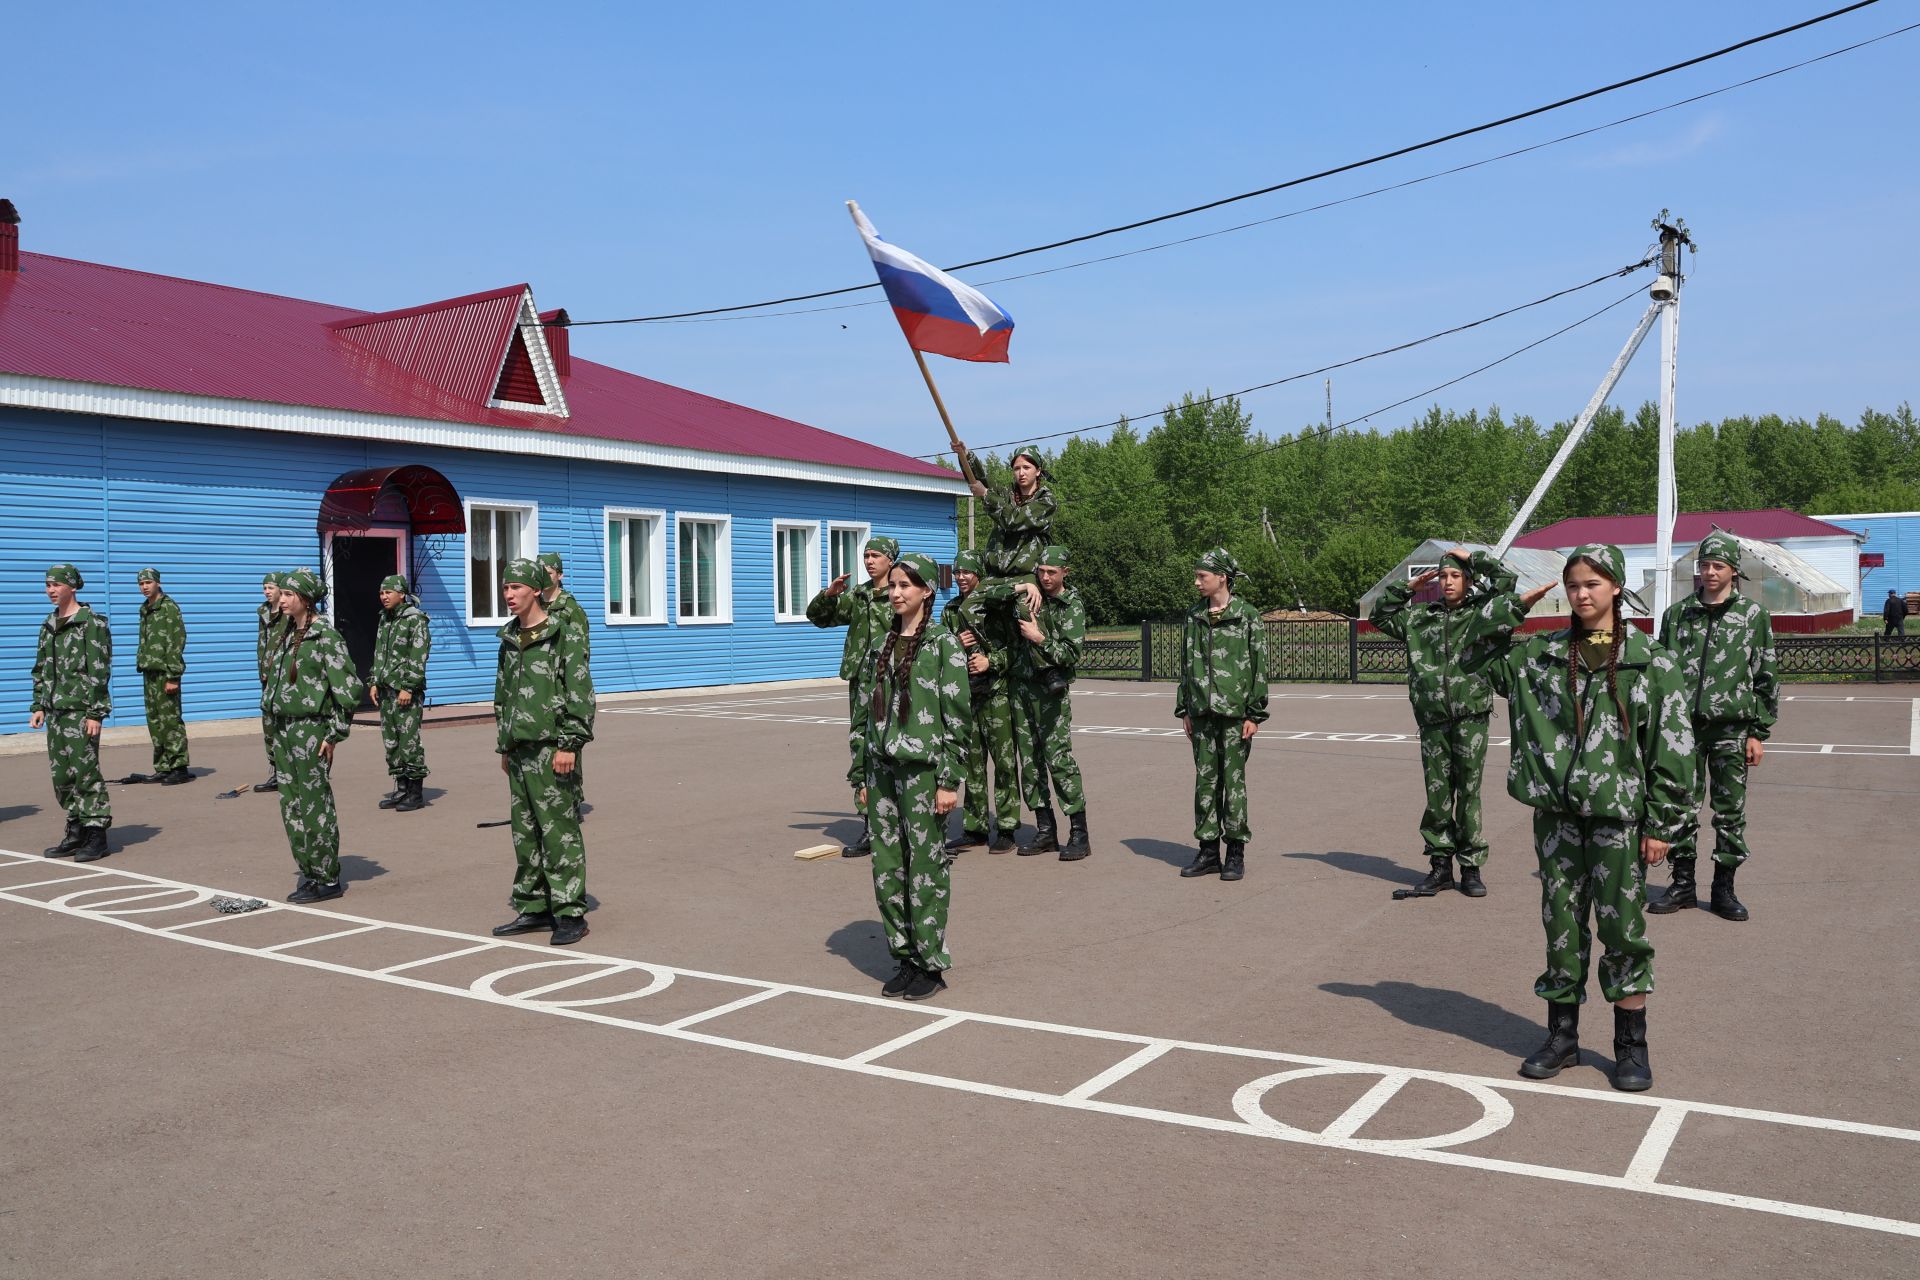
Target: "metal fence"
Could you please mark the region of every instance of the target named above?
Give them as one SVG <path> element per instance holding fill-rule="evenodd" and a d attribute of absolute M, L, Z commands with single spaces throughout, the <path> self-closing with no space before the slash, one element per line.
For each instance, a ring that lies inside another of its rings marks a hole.
<path fill-rule="evenodd" d="M 1333 683 L 1404 682 L 1407 672 L 1406 645 L 1375 632 L 1361 633 L 1359 621 L 1274 621 L 1265 622 L 1269 678 L 1273 680 Z M 1920 680 L 1920 637 L 1860 635 L 1775 636 L 1782 679 L 1887 681 Z M 1081 675 L 1101 678 L 1147 680 L 1178 680 L 1182 623 L 1149 622 L 1129 636 L 1105 635 L 1087 641 L 1078 670 Z"/>

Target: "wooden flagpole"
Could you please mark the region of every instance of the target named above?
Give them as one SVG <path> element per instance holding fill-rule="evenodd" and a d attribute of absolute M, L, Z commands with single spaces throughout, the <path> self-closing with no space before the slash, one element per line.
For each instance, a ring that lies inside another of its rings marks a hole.
<path fill-rule="evenodd" d="M 970 486 L 978 483 L 965 452 L 962 448 L 948 411 L 922 352 L 909 345 L 954 449 L 964 477 Z M 970 494 L 968 501 L 969 516 L 968 545 L 971 550 L 974 542 L 972 522 L 973 499 Z"/>

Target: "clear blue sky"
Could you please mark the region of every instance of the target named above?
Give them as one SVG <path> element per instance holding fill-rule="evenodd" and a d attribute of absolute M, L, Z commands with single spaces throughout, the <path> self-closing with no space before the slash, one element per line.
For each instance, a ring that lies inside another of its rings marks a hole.
<path fill-rule="evenodd" d="M 1502 115 L 1664 64 L 1838 6 L 1818 0 L 1653 5 L 1355 4 L 632 5 L 628 4 L 36 5 L 12 13 L 0 190 L 22 208 L 24 248 L 378 310 L 527 280 L 540 304 L 586 319 L 724 305 L 872 280 L 842 201 L 857 197 L 886 237 L 938 263 L 969 260 L 1241 191 Z M 1011 367 L 934 361 L 964 436 L 983 444 L 1157 410 L 1185 391 L 1242 387 L 1447 327 L 1589 278 L 1640 255 L 1661 206 L 1685 216 L 1704 246 L 1683 309 L 1680 404 L 1684 421 L 1758 412 L 1856 414 L 1913 399 L 1920 311 L 1914 140 L 1920 133 L 1920 31 L 1760 85 L 1489 168 L 1178 249 L 988 288 L 1017 318 Z M 869 307 L 785 318 L 578 330 L 576 354 L 912 452 L 934 450 L 944 439 L 889 313 Z M 1366 171 L 971 276 L 980 280 L 1264 217 L 1601 123 L 1919 20 L 1920 3 L 1887 3 L 1656 82 Z M 1334 378 L 1339 418 L 1399 399 L 1528 342 L 1627 290 L 1592 291 Z M 1578 411 L 1632 324 L 1637 303 L 1435 399 L 1562 419 Z M 1257 426 L 1284 433 L 1321 419 L 1319 380 L 1248 397 Z M 1651 343 L 1617 397 L 1634 406 L 1655 388 Z"/>

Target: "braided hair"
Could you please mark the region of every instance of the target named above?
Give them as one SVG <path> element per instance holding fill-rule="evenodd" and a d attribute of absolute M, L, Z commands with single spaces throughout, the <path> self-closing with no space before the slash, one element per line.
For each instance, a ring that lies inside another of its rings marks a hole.
<path fill-rule="evenodd" d="M 1626 704 L 1619 691 L 1617 677 L 1618 662 L 1624 643 L 1623 590 L 1616 593 L 1611 605 L 1612 627 L 1606 670 L 1608 690 L 1622 728 L 1623 737 L 1630 736 Z M 1581 664 L 1579 643 L 1584 631 L 1576 614 L 1570 626 L 1568 640 L 1568 693 L 1576 715 L 1576 750 L 1581 750 L 1585 737 L 1584 707 L 1580 697 L 1578 675 Z M 1604 567 L 1584 555 L 1567 564 L 1569 570 L 1577 564 L 1587 564 L 1611 581 L 1611 576 Z"/>
<path fill-rule="evenodd" d="M 911 636 L 903 636 L 904 616 L 896 613 L 876 660 L 873 692 L 870 697 L 869 714 L 875 723 L 885 720 L 887 712 L 887 695 L 890 684 L 895 693 L 895 723 L 905 724 L 909 716 L 912 685 L 911 671 L 921 646 L 931 629 L 933 593 L 929 592 L 919 609 L 919 624 Z M 890 571 L 904 573 L 913 584 L 924 589 L 927 585 L 909 564 L 895 563 Z"/>

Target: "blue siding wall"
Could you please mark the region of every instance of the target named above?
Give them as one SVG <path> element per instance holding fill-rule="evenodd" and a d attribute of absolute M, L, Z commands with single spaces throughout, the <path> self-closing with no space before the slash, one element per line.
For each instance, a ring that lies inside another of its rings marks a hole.
<path fill-rule="evenodd" d="M 1920 514 L 1888 514 L 1850 517 L 1820 517 L 1840 526 L 1867 535 L 1867 540 L 1860 548 L 1863 553 L 1879 553 L 1885 557 L 1884 567 L 1861 570 L 1861 610 L 1864 616 L 1878 616 L 1890 589 L 1905 593 L 1920 590 Z"/>
<path fill-rule="evenodd" d="M 836 675 L 844 632 L 774 621 L 773 521 L 816 522 L 824 583 L 829 521 L 860 522 L 948 563 L 956 547 L 952 499 L 942 495 L 451 450 L 0 408 L 0 600 L 0 700 L 10 732 L 24 729 L 36 635 L 46 610 L 42 586 L 46 564 L 71 559 L 88 579 L 81 597 L 110 618 L 115 636 L 114 725 L 143 721 L 139 678 L 132 665 L 141 599 L 133 577 L 143 565 L 159 566 L 188 623 L 186 710 L 189 720 L 258 715 L 253 639 L 260 578 L 267 570 L 322 565 L 322 542 L 315 525 L 321 495 L 337 475 L 365 467 L 418 463 L 442 471 L 464 498 L 537 504 L 540 549 L 560 552 L 567 563 L 567 583 L 592 619 L 596 687 L 605 692 Z M 434 621 L 428 696 L 435 703 L 491 699 L 496 628 L 467 625 L 465 544 L 456 537 L 430 559 L 416 542 L 417 592 Z M 665 624 L 606 625 L 604 584 L 606 507 L 662 510 L 668 514 Z M 672 521 L 678 510 L 731 516 L 732 623 L 684 626 L 673 620 L 677 583 Z"/>

